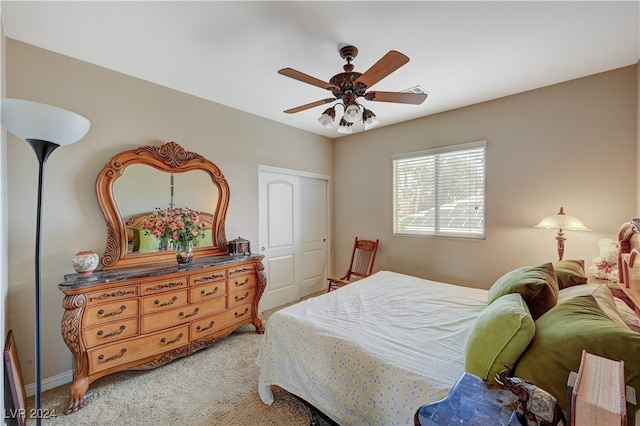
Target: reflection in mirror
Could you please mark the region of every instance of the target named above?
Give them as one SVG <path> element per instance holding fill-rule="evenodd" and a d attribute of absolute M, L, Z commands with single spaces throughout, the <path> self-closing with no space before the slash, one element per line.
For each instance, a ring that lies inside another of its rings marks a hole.
<path fill-rule="evenodd" d="M 210 213 L 215 211 L 218 200 L 218 188 L 212 181 L 210 176 L 203 171 L 195 170 L 179 173 L 172 173 L 161 171 L 147 165 L 133 164 L 126 168 L 121 178 L 114 182 L 113 191 L 115 199 L 128 231 L 127 253 L 139 252 L 139 243 L 140 235 L 136 236 L 133 229 L 127 226 L 133 216 L 153 212 L 160 209 L 187 207 L 196 211 Z M 199 246 L 212 245 L 211 238 L 205 238 Z M 145 252 L 156 251 L 145 245 Z M 207 215 L 202 215 L 201 220 L 205 223 Z M 210 220 L 206 227 L 211 227 Z"/>
<path fill-rule="evenodd" d="M 107 244 L 101 261 L 104 269 L 143 265 L 159 262 L 175 261 L 175 251 L 151 249 L 143 251 L 134 249 L 135 229 L 141 229 L 143 218 L 159 209 L 178 208 L 189 208 L 199 212 L 201 222 L 210 230 L 200 241 L 196 241 L 195 257 L 223 255 L 227 253 L 227 244 L 224 226 L 230 192 L 225 177 L 214 163 L 196 153 L 188 151 L 172 140 L 161 146 L 143 146 L 117 154 L 105 166 L 96 178 L 96 194 L 107 225 Z"/>

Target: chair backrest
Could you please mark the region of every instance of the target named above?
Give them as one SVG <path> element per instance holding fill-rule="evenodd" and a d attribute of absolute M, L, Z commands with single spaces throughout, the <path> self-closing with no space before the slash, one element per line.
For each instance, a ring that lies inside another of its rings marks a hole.
<path fill-rule="evenodd" d="M 380 240 L 363 240 L 355 237 L 354 245 L 349 270 L 345 279 L 350 280 L 352 275 L 363 278 L 371 275 L 373 268 L 379 241 Z"/>

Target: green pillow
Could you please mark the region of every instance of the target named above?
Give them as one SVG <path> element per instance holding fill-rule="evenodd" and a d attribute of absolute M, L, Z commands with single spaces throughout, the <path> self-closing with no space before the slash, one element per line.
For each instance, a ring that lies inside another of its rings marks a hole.
<path fill-rule="evenodd" d="M 599 307 L 605 315 L 618 324 L 628 328 L 618 309 L 612 293 L 608 286 L 605 284 L 583 284 L 585 285 L 575 286 L 560 290 L 557 305 L 564 303 L 578 296 L 589 295 L 593 296 Z"/>
<path fill-rule="evenodd" d="M 491 303 L 506 294 L 515 293 L 520 293 L 522 297 L 525 301 L 534 320 L 539 318 L 543 314 L 556 305 L 559 288 L 557 280 L 552 263 L 549 262 L 535 267 L 521 267 L 509 272 L 498 279 L 491 287 L 488 294 L 488 303 Z"/>
<path fill-rule="evenodd" d="M 212 230 L 211 228 L 205 228 L 202 234 L 197 237 L 194 241 L 194 246 L 197 247 L 209 246 L 213 245 L 213 241 Z"/>
<path fill-rule="evenodd" d="M 553 263 L 554 270 L 557 277 L 559 288 L 560 289 L 587 283 L 588 279 L 585 275 L 584 266 L 584 260 L 562 260 Z"/>
<path fill-rule="evenodd" d="M 146 229 L 141 229 L 138 233 L 139 244 L 137 252 L 142 253 L 156 251 L 158 251 L 159 240 Z M 135 233 L 134 236 L 134 250 L 135 252 L 135 244 Z"/>
<path fill-rule="evenodd" d="M 528 348 L 516 363 L 513 375 L 530 382 L 554 395 L 563 409 L 567 409 L 567 380 L 570 372 L 577 372 L 580 365 L 582 350 L 614 360 L 624 360 L 626 384 L 638 390 L 640 385 L 640 335 L 612 321 L 601 309 L 596 299 L 591 294 L 575 297 L 555 307 L 536 321 L 536 332 Z"/>
<path fill-rule="evenodd" d="M 527 306 L 519 293 L 510 293 L 499 298 L 485 308 L 476 319 L 472 325 L 466 342 L 465 357 L 465 371 L 469 372 L 486 380 L 492 381 L 497 374 L 504 369 L 503 362 L 512 368 L 517 360 L 527 347 L 535 334 L 535 325 Z"/>
<path fill-rule="evenodd" d="M 136 252 L 139 250 L 140 242 L 140 229 L 134 228 L 133 231 L 134 235 L 133 242 L 133 251 Z"/>

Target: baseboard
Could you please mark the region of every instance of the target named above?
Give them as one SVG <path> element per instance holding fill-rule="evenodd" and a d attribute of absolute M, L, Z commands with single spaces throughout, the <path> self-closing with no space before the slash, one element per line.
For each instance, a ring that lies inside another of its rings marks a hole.
<path fill-rule="evenodd" d="M 71 382 L 73 381 L 73 373 L 72 369 L 54 376 L 46 378 L 42 380 L 42 390 L 43 392 Z M 25 392 L 28 398 L 35 395 L 35 383 L 31 383 L 26 385 L 25 386 Z"/>

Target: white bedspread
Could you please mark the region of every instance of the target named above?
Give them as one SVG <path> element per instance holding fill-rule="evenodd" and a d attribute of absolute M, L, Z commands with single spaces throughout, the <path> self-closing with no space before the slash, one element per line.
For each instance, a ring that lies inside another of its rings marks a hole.
<path fill-rule="evenodd" d="M 260 368 L 259 390 L 262 400 L 268 404 L 274 403 L 270 385 L 277 385 L 307 401 L 342 425 L 376 425 L 413 424 L 413 415 L 422 404 L 442 399 L 464 371 L 464 350 L 467 333 L 473 321 L 486 305 L 487 290 L 477 289 L 436 282 L 387 271 L 381 271 L 367 278 L 333 292 L 301 302 L 276 312 L 268 320 L 258 364 Z"/>

